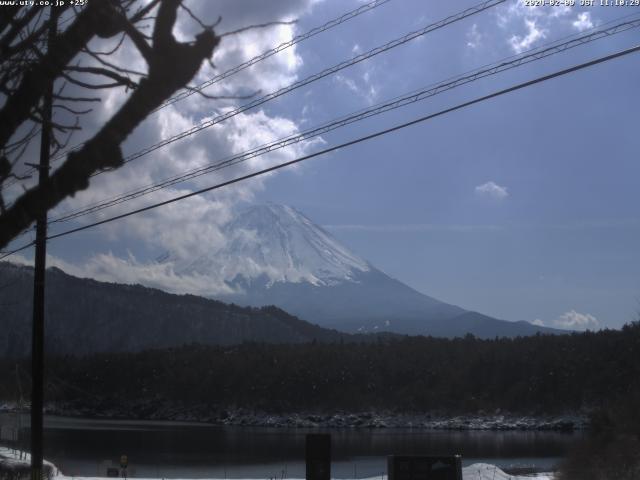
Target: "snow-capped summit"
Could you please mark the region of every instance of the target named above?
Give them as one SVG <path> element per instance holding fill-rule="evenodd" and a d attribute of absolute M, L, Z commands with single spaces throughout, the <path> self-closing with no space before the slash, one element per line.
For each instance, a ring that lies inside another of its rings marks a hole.
<path fill-rule="evenodd" d="M 240 278 L 249 282 L 258 278 L 267 280 L 268 286 L 278 282 L 286 282 L 295 283 L 306 282 L 316 286 L 328 286 L 344 281 L 352 281 L 360 273 L 370 271 L 370 265 L 338 242 L 328 233 L 292 207 L 272 204 L 254 206 L 242 212 L 224 227 L 224 231 L 227 241 L 224 247 L 195 260 L 180 270 L 181 274 L 196 274 L 209 275 L 213 272 L 218 272 L 226 282 L 235 282 Z"/>
<path fill-rule="evenodd" d="M 240 213 L 223 227 L 224 246 L 175 266 L 176 273 L 184 277 L 195 276 L 208 279 L 214 284 L 225 284 L 229 293 L 212 292 L 209 296 L 224 301 L 251 306 L 275 305 L 300 318 L 323 326 L 347 332 L 367 332 L 388 331 L 406 334 L 431 334 L 441 336 L 463 335 L 468 332 L 481 336 L 530 334 L 544 329 L 521 322 L 509 322 L 498 320 L 445 303 L 419 292 L 399 281 L 390 277 L 351 251 L 300 212 L 289 206 L 269 204 L 251 207 Z"/>

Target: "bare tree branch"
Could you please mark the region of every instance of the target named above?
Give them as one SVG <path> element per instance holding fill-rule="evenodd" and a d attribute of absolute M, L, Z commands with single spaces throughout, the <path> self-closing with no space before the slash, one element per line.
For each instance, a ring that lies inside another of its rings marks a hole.
<path fill-rule="evenodd" d="M 114 70 L 122 73 L 126 73 L 134 75 L 142 76 L 146 76 L 146 73 L 132 70 L 114 64 L 104 59 L 99 55 L 93 52 L 90 49 L 86 48 L 83 51 L 89 55 L 103 65 Z"/>
<path fill-rule="evenodd" d="M 149 4 L 142 8 L 131 17 L 130 22 L 134 24 L 145 19 L 143 18 L 160 3 L 160 0 L 152 0 Z"/>
<path fill-rule="evenodd" d="M 136 47 L 140 53 L 145 59 L 148 65 L 152 61 L 151 57 L 153 52 L 151 47 L 148 43 L 144 35 L 130 22 L 126 19 L 123 19 L 123 30 L 129 37 L 133 42 Z"/>
<path fill-rule="evenodd" d="M 94 55 L 101 56 L 101 55 L 108 56 L 113 54 L 122 46 L 123 42 L 126 37 L 126 33 L 124 32 L 123 32 L 119 40 L 116 44 L 111 50 L 102 52 L 100 51 L 90 51 L 88 47 L 84 47 L 84 51 L 90 52 Z"/>
<path fill-rule="evenodd" d="M 185 10 L 190 17 L 204 30 L 213 28 L 213 25 L 205 25 L 188 7 L 182 3 L 181 2 L 180 7 L 184 10 Z"/>
<path fill-rule="evenodd" d="M 20 5 L 7 5 L 5 8 L 0 10 L 0 32 L 4 31 L 7 27 L 13 23 L 15 16 L 19 13 L 20 9 Z"/>
<path fill-rule="evenodd" d="M 51 121 L 50 124 L 53 129 L 58 130 L 62 132 L 66 132 L 69 130 L 79 130 L 82 128 L 76 124 L 72 125 L 66 125 Z M 34 121 L 40 124 L 44 123 L 42 117 L 35 113 L 30 115 L 30 118 Z"/>
<path fill-rule="evenodd" d="M 7 51 L 12 43 L 19 35 L 24 27 L 39 13 L 39 9 L 35 8 L 27 9 L 24 15 L 16 20 L 12 18 L 9 22 L 11 26 L 7 33 L 3 35 L 0 41 L 0 58 L 4 60 L 7 56 Z"/>
<path fill-rule="evenodd" d="M 101 99 L 97 97 L 72 97 L 57 95 L 54 94 L 53 98 L 57 100 L 65 101 L 78 102 L 101 102 Z"/>
<path fill-rule="evenodd" d="M 88 89 L 96 90 L 105 89 L 112 89 L 110 88 L 125 86 L 122 82 L 117 82 L 101 84 L 92 84 L 76 79 L 65 73 L 63 73 L 62 76 L 71 83 L 78 86 Z"/>
<path fill-rule="evenodd" d="M 190 81 L 199 70 L 204 60 L 211 57 L 221 38 L 210 29 L 203 30 L 192 43 L 177 42 L 172 33 L 181 0 L 158 0 L 159 6 L 153 32 L 151 45 L 145 42 L 148 49 L 144 55 L 149 67 L 148 77 L 142 79 L 121 107 L 97 133 L 79 149 L 70 153 L 63 164 L 42 184 L 31 188 L 18 198 L 0 217 L 0 248 L 4 247 L 16 236 L 31 224 L 43 209 L 48 210 L 58 205 L 60 201 L 88 187 L 91 175 L 99 171 L 118 168 L 124 163 L 120 145 L 149 114 Z M 91 32 L 84 32 L 84 44 L 79 45 L 77 32 L 73 43 L 67 37 L 67 45 L 77 53 L 83 48 L 91 37 Z M 115 16 L 109 17 L 130 35 L 126 25 L 133 25 L 117 11 Z M 64 56 L 66 63 L 52 62 L 59 76 L 73 57 Z M 34 105 L 32 103 L 23 117 L 28 117 Z M 89 6 L 78 15 L 88 15 Z M 88 5 L 100 5 L 101 1 L 95 0 Z M 0 113 L 0 119 L 5 112 L 4 107 Z M 114 31 L 106 28 L 102 32 Z M 78 23 L 79 18 L 71 28 Z"/>
<path fill-rule="evenodd" d="M 95 34 L 95 25 L 103 21 L 102 15 L 107 11 L 112 10 L 110 2 L 106 0 L 93 0 L 79 13 L 77 18 L 69 28 L 58 36 L 55 43 L 39 63 L 29 69 L 22 77 L 20 84 L 8 99 L 0 112 L 0 145 L 5 144 L 12 136 L 20 124 L 27 120 L 31 111 L 37 104 L 50 80 L 60 75 L 64 68 L 81 50 Z"/>
<path fill-rule="evenodd" d="M 68 112 L 75 115 L 82 115 L 87 114 L 93 111 L 93 109 L 79 110 L 75 110 L 65 105 L 55 104 L 51 107 L 67 111 Z"/>
<path fill-rule="evenodd" d="M 124 86 L 128 87 L 133 89 L 137 87 L 137 83 L 128 78 L 110 70 L 104 68 L 94 67 L 67 66 L 64 71 L 70 71 L 88 73 L 95 75 L 99 75 L 107 77 L 112 79 Z M 65 78 L 69 78 L 69 77 L 65 75 Z"/>

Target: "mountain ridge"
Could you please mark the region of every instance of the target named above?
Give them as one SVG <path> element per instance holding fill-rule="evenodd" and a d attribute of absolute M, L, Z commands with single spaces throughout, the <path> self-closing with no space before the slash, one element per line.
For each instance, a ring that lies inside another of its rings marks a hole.
<path fill-rule="evenodd" d="M 49 309 L 47 316 L 52 319 L 54 341 L 71 349 L 66 336 L 80 340 L 81 349 L 87 344 L 106 351 L 121 348 L 133 350 L 201 341 L 210 344 L 236 343 L 245 341 L 292 342 L 345 338 L 340 335 L 388 332 L 393 334 L 453 337 L 469 334 L 482 338 L 565 332 L 521 322 L 507 322 L 443 302 L 424 294 L 389 276 L 354 253 L 301 213 L 291 207 L 271 205 L 248 208 L 225 226 L 226 244 L 202 256 L 181 261 L 169 253 L 159 262 L 171 262 L 170 269 L 187 281 L 192 274 L 206 289 L 221 284 L 236 293 L 206 295 L 213 303 L 202 306 L 207 300 L 193 295 L 174 295 L 150 288 L 77 279 L 55 268 L 47 271 L 53 282 L 47 286 Z M 0 294 L 0 316 L 12 316 L 14 322 L 0 336 L 0 349 L 11 350 L 11 336 L 25 341 L 30 323 L 30 283 L 23 278 L 20 289 L 0 278 L 10 287 Z M 94 336 L 83 319 L 97 320 L 97 340 L 81 341 Z M 12 306 L 11 296 L 21 298 L 19 307 Z M 154 340 L 143 340 L 150 331 Z"/>
<path fill-rule="evenodd" d="M 350 335 L 311 324 L 272 306 L 257 308 L 243 307 L 189 294 L 173 294 L 149 287 L 97 281 L 93 279 L 74 277 L 55 267 L 50 267 L 46 273 L 46 350 L 50 353 L 83 355 L 98 352 L 135 352 L 153 348 L 171 348 L 193 343 L 208 345 L 234 345 L 246 342 L 277 343 L 292 343 L 354 341 L 368 341 L 377 339 Z M 12 357 L 21 356 L 30 352 L 31 310 L 31 296 L 34 268 L 0 261 L 0 281 L 5 287 L 0 292 L 0 314 L 4 328 L 0 329 L 0 355 Z"/>
<path fill-rule="evenodd" d="M 209 295 L 222 301 L 251 306 L 276 305 L 290 313 L 320 326 L 350 333 L 388 331 L 401 334 L 419 335 L 458 336 L 470 333 L 483 338 L 498 336 L 530 335 L 537 333 L 561 333 L 556 330 L 533 325 L 527 322 L 509 322 L 478 313 L 474 317 L 464 315 L 468 310 L 430 297 L 391 277 L 343 245 L 329 233 L 293 207 L 270 203 L 250 207 L 241 212 L 225 226 L 224 233 L 230 240 L 221 250 L 208 253 L 190 263 L 192 267 L 176 269 L 181 274 L 220 274 L 232 293 Z M 461 333 L 462 324 L 471 329 Z M 504 335 L 500 329 L 500 325 L 504 326 Z"/>

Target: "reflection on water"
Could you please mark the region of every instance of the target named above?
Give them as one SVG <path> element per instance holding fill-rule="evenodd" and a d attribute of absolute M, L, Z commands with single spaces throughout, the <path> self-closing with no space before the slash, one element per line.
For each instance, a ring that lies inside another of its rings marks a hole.
<path fill-rule="evenodd" d="M 323 432 L 332 433 L 333 447 L 332 475 L 338 478 L 360 478 L 381 475 L 386 472 L 386 456 L 390 454 L 462 454 L 464 465 L 480 461 L 497 464 L 502 467 L 532 466 L 545 470 L 553 468 L 555 464 L 579 438 L 580 434 L 545 432 L 459 432 L 400 429 L 359 430 L 353 429 L 290 429 L 223 427 L 175 422 L 95 420 L 47 417 L 45 421 L 45 457 L 52 461 L 67 475 L 86 476 L 104 475 L 104 461 L 118 459 L 122 453 L 128 455 L 132 476 L 175 478 L 254 478 L 291 477 L 304 478 L 304 444 L 306 432 Z M 0 415 L 0 424 L 15 422 L 15 415 Z M 26 430 L 23 436 L 28 445 Z M 26 417 L 22 424 L 29 424 Z"/>

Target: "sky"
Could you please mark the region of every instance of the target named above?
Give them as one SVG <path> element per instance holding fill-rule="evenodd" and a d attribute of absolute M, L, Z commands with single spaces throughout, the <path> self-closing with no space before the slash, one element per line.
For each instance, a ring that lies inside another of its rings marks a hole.
<path fill-rule="evenodd" d="M 274 202 L 293 206 L 381 270 L 432 297 L 498 318 L 572 329 L 616 328 L 639 317 L 640 305 L 640 217 L 638 193 L 640 137 L 638 129 L 640 54 L 635 54 L 496 98 L 301 164 L 140 215 L 49 242 L 50 263 L 76 274 L 104 280 L 164 284 L 181 283 L 187 292 L 198 280 L 177 278 L 170 265 L 153 262 L 166 251 L 185 259 L 219 247 L 226 242 L 220 228 L 239 209 L 253 203 Z M 588 33 L 626 16 L 640 14 L 640 7 L 525 6 L 522 1 L 510 1 L 428 34 L 239 115 L 92 180 L 90 188 L 57 207 L 51 217 L 221 159 L 372 106 L 389 99 L 564 38 Z M 468 1 L 391 0 L 369 12 L 285 50 L 205 90 L 215 96 L 264 95 L 475 5 Z M 414 119 L 522 82 L 638 44 L 637 28 L 472 83 L 244 163 L 71 222 L 52 227 L 54 233 L 213 184 Z M 210 65 L 204 65 L 193 85 L 362 5 L 363 1 L 307 0 L 190 2 L 186 2 L 205 23 L 222 16 L 217 33 L 271 21 L 297 21 L 223 37 Z M 153 114 L 125 143 L 123 151 L 129 154 L 247 102 L 239 99 L 213 100 L 196 95 Z M 126 91 L 106 91 L 101 106 L 83 120 L 85 129 L 73 140 L 80 141 L 92 134 L 127 98 Z M 144 61 L 127 42 L 114 60 L 145 70 Z M 183 13 L 174 34 L 183 41 L 192 38 L 200 28 Z"/>

